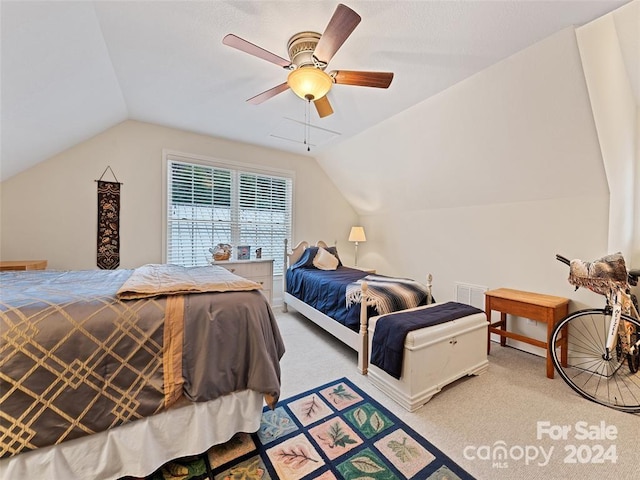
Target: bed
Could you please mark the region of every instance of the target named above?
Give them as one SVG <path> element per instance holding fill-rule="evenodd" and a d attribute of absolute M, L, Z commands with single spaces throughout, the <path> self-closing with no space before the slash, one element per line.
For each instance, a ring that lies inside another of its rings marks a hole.
<path fill-rule="evenodd" d="M 7 272 L 0 273 L 0 470 L 5 478 L 53 479 L 115 479 L 127 476 L 145 477 L 171 459 L 200 454 L 215 444 L 224 443 L 239 431 L 252 432 L 258 430 L 264 402 L 274 407 L 280 393 L 280 359 L 285 349 L 272 311 L 256 283 L 237 276 L 218 266 L 190 268 L 151 264 L 136 270 Z"/>
<path fill-rule="evenodd" d="M 325 241 L 318 241 L 315 246 L 310 246 L 309 242 L 303 241 L 290 251 L 286 239 L 284 245 L 284 258 L 286 272 L 283 278 L 284 301 L 283 310 L 286 312 L 290 306 L 357 352 L 358 360 L 357 369 L 362 374 L 366 374 L 368 366 L 368 318 L 385 313 L 432 303 L 431 286 L 432 277 L 428 274 L 426 286 L 412 280 L 370 275 L 364 271 L 342 265 L 336 247 L 330 246 Z M 383 282 L 386 280 L 402 283 L 411 289 L 411 298 L 403 301 L 392 301 L 383 312 L 379 311 L 380 306 L 372 285 Z M 324 270 L 313 265 L 317 254 L 324 255 L 324 250 L 337 258 L 337 267 Z"/>

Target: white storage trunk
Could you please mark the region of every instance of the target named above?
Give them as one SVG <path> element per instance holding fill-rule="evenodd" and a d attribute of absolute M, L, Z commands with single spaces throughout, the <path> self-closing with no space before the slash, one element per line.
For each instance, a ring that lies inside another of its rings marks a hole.
<path fill-rule="evenodd" d="M 402 371 L 400 379 L 396 379 L 379 368 L 369 363 L 368 375 L 371 382 L 407 410 L 414 411 L 427 402 L 446 385 L 466 375 L 480 375 L 488 369 L 487 350 L 487 319 L 485 313 L 477 313 L 441 324 L 409 332 L 405 340 Z M 369 320 L 368 336 L 370 353 L 376 324 L 379 317 L 374 317 Z M 416 308 L 411 310 L 427 309 L 437 304 Z"/>

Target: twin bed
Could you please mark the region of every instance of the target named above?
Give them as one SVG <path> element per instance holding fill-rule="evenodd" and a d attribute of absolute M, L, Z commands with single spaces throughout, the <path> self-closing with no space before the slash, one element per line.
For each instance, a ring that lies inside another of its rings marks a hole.
<path fill-rule="evenodd" d="M 284 256 L 286 271 L 284 279 L 284 312 L 290 306 L 347 345 L 356 351 L 358 356 L 358 372 L 366 375 L 368 367 L 368 318 L 375 316 L 431 303 L 431 275 L 428 276 L 426 286 L 408 279 L 396 279 L 368 274 L 364 271 L 342 265 L 335 247 L 319 240 L 314 247 L 304 240 L 290 251 L 285 239 Z M 337 265 L 334 269 L 321 264 L 319 269 L 314 263 L 319 253 L 323 255 L 325 251 L 336 257 Z"/>
<path fill-rule="evenodd" d="M 203 453 L 212 445 L 225 442 L 238 432 L 253 432 L 259 428 L 263 402 L 274 406 L 280 391 L 279 361 L 285 350 L 273 313 L 257 284 L 213 266 L 191 269 L 151 264 L 135 271 L 27 272 L 3 272 L 0 276 L 0 469 L 4 478 L 19 479 L 115 479 L 126 476 L 144 477 L 171 459 Z"/>
<path fill-rule="evenodd" d="M 370 382 L 408 411 L 413 411 L 421 407 L 446 385 L 466 375 L 480 375 L 487 370 L 488 364 L 486 351 L 487 323 L 484 312 L 476 308 L 456 302 L 433 303 L 430 274 L 426 285 L 407 279 L 371 275 L 364 271 L 342 266 L 335 248 L 321 241 L 312 247 L 306 242 L 301 242 L 289 253 L 285 241 L 285 263 L 288 267 L 285 280 L 284 307 L 291 306 L 358 352 L 358 372 L 368 375 Z M 337 258 L 333 262 L 324 260 L 328 253 Z"/>

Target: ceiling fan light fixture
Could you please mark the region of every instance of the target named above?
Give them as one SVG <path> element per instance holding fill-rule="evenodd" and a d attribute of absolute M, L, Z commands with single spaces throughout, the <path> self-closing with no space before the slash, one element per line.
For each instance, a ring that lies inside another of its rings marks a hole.
<path fill-rule="evenodd" d="M 313 67 L 301 67 L 290 72 L 287 79 L 287 83 L 297 96 L 306 100 L 316 100 L 325 96 L 329 91 L 333 83 L 332 77 L 320 69 Z"/>

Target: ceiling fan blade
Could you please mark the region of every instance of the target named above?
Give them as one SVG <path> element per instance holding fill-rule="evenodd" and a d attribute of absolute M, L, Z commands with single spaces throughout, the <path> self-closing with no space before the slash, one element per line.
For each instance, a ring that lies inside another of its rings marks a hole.
<path fill-rule="evenodd" d="M 394 74 L 391 72 L 373 72 L 340 70 L 330 72 L 329 75 L 333 77 L 336 84 L 350 85 L 383 88 L 388 88 L 393 80 Z"/>
<path fill-rule="evenodd" d="M 328 63 L 360 22 L 361 18 L 358 14 L 343 4 L 339 4 L 314 50 L 314 56 L 320 61 Z"/>
<path fill-rule="evenodd" d="M 283 92 L 290 88 L 286 82 L 263 92 L 247 100 L 247 102 L 254 105 L 258 105 L 282 92 Z"/>
<path fill-rule="evenodd" d="M 323 118 L 330 115 L 334 113 L 330 103 L 327 94 L 319 99 L 314 101 L 314 104 L 320 118 Z"/>
<path fill-rule="evenodd" d="M 262 59 L 283 67 L 288 67 L 292 64 L 290 61 L 276 55 L 233 34 L 228 34 L 223 39 L 223 44 L 224 44 L 250 54 Z"/>

